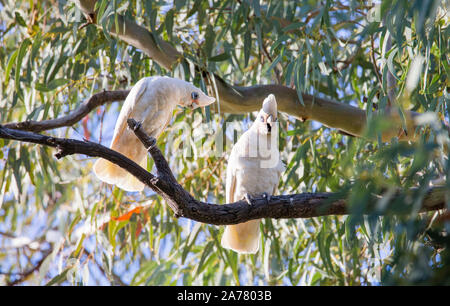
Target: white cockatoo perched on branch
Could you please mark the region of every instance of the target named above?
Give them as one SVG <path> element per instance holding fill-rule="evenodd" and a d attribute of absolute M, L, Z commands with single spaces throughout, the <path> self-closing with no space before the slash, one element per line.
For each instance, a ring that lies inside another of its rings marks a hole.
<path fill-rule="evenodd" d="M 127 127 L 127 119 L 132 118 L 141 123 L 146 133 L 156 139 L 163 131 L 171 119 L 173 111 L 177 105 L 194 109 L 198 107 L 203 107 L 211 104 L 215 102 L 215 98 L 209 96 L 193 85 L 183 80 L 164 76 L 154 76 L 152 77 L 146 77 L 138 81 L 131 90 L 123 105 L 116 123 L 110 148 L 121 153 L 145 168 L 147 165 L 147 151 L 143 145 L 131 130 Z M 94 172 L 99 179 L 107 183 L 117 185 L 118 187 L 127 191 L 142 191 L 145 185 L 122 168 L 104 159 L 98 159 L 94 165 Z"/>
<path fill-rule="evenodd" d="M 232 149 L 227 167 L 226 186 L 226 202 L 230 203 L 245 199 L 251 204 L 251 198 L 263 194 L 269 199 L 270 195 L 274 194 L 278 185 L 281 174 L 285 168 L 279 156 L 278 141 L 277 106 L 276 100 L 274 95 L 270 94 L 264 101 L 255 121 L 250 128 L 239 139 Z M 247 222 L 235 225 L 226 226 L 221 242 L 222 246 L 240 253 L 255 253 L 259 250 L 260 227 L 260 220 L 252 220 Z"/>

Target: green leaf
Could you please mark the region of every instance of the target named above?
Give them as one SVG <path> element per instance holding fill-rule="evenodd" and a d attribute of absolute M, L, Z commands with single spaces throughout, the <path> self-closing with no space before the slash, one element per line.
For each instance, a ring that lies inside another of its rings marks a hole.
<path fill-rule="evenodd" d="M 263 263 L 263 267 L 265 278 L 268 280 L 270 280 L 270 257 L 271 251 L 270 253 L 271 247 L 271 240 L 269 239 L 267 239 L 265 243 L 264 252 Z"/>
<path fill-rule="evenodd" d="M 25 21 L 19 12 L 16 11 L 15 14 L 15 19 L 16 21 L 20 26 L 27 27 L 27 25 Z"/>
<path fill-rule="evenodd" d="M 195 0 L 194 3 L 194 4 L 191 9 L 192 10 L 189 10 L 188 14 L 187 14 L 185 19 L 187 20 L 188 19 L 197 12 L 201 8 L 202 0 Z"/>
<path fill-rule="evenodd" d="M 333 271 L 333 267 L 331 259 L 329 246 L 331 242 L 332 236 L 333 235 L 330 235 L 326 236 L 326 232 L 323 227 L 322 229 L 317 237 L 317 240 L 320 256 L 322 260 L 325 265 L 326 269 L 329 273 Z"/>
<path fill-rule="evenodd" d="M 214 244 L 214 241 L 211 241 L 207 243 L 207 244 L 204 248 L 199 262 L 196 268 L 195 276 L 197 276 L 204 270 L 205 266 L 203 266 L 203 265 L 208 257 L 209 257 L 211 252 L 212 252 Z"/>
<path fill-rule="evenodd" d="M 253 0 L 252 3 L 252 4 L 256 17 L 260 18 L 261 16 L 261 10 L 260 1 L 258 0 Z"/>
<path fill-rule="evenodd" d="M 30 61 L 33 62 L 35 61 L 37 54 L 38 56 L 39 49 L 43 41 L 41 32 L 39 32 L 33 40 L 33 42 L 31 50 Z"/>
<path fill-rule="evenodd" d="M 278 55 L 276 59 L 274 60 L 273 61 L 267 70 L 266 74 L 267 73 L 271 73 L 269 72 L 281 61 L 282 57 L 282 55 Z"/>
<path fill-rule="evenodd" d="M 213 62 L 217 62 L 224 61 L 230 58 L 229 54 L 224 52 L 220 54 L 209 58 L 208 60 Z"/>
<path fill-rule="evenodd" d="M 99 19 L 103 18 L 104 13 L 108 4 L 109 4 L 109 1 L 105 0 L 100 0 L 102 1 L 96 1 L 95 6 L 95 8 L 97 12 L 97 18 Z"/>
<path fill-rule="evenodd" d="M 52 90 L 48 88 L 45 84 L 39 83 L 35 83 L 35 89 L 42 92 L 48 92 Z"/>
<path fill-rule="evenodd" d="M 172 37 L 173 33 L 174 15 L 174 11 L 175 10 L 171 9 L 166 13 L 165 21 L 164 21 L 167 34 L 169 38 L 169 41 Z"/>
<path fill-rule="evenodd" d="M 212 26 L 208 24 L 205 35 L 205 40 L 204 44 L 205 44 L 204 48 L 206 56 L 210 56 L 212 52 L 214 44 L 215 38 L 215 34 Z"/>
<path fill-rule="evenodd" d="M 183 264 L 185 261 L 187 256 L 191 250 L 195 243 L 195 241 L 196 241 L 201 229 L 201 225 L 200 223 L 196 223 L 193 229 L 190 233 L 186 240 L 186 243 L 184 248 L 182 252 L 181 259 Z"/>
<path fill-rule="evenodd" d="M 23 99 L 22 89 L 20 87 L 20 78 L 22 62 L 28 48 L 31 44 L 30 40 L 27 37 L 22 43 L 19 48 L 18 54 L 16 60 L 15 81 L 15 85 L 16 91 L 21 99 Z"/>
<path fill-rule="evenodd" d="M 77 244 L 76 244 L 77 246 L 75 250 L 72 254 L 72 257 L 77 257 L 83 245 L 84 239 L 86 238 L 86 234 L 84 232 L 78 240 Z"/>
<path fill-rule="evenodd" d="M 10 78 L 10 74 L 12 69 L 12 67 L 16 59 L 19 52 L 19 49 L 15 50 L 17 51 L 14 51 L 8 61 L 7 66 L 5 72 L 5 86 L 7 86 Z"/>
<path fill-rule="evenodd" d="M 70 80 L 62 78 L 60 79 L 55 79 L 48 83 L 47 87 L 49 90 L 53 90 L 57 88 L 70 82 L 68 81 Z"/>
<path fill-rule="evenodd" d="M 252 46 L 252 41 L 250 29 L 248 26 L 247 29 L 244 35 L 244 68 L 248 66 L 248 64 L 251 52 Z"/>
<path fill-rule="evenodd" d="M 50 286 L 59 284 L 66 280 L 67 278 L 67 274 L 71 269 L 72 268 L 68 268 L 65 270 L 60 274 L 56 276 L 47 283 L 46 286 Z"/>
<path fill-rule="evenodd" d="M 396 48 L 387 53 L 389 53 L 389 54 L 387 62 L 387 66 L 389 70 L 389 71 L 392 75 L 393 76 L 398 80 L 399 80 L 396 73 L 393 62 L 395 54 L 396 55 L 398 51 L 398 49 Z"/>
<path fill-rule="evenodd" d="M 282 29 L 283 32 L 286 32 L 303 27 L 305 26 L 305 23 L 303 22 L 294 22 L 296 23 L 292 23 Z"/>
<path fill-rule="evenodd" d="M 68 32 L 67 31 L 71 29 L 65 26 L 57 26 L 59 27 L 55 27 L 51 29 L 48 33 L 56 34 Z"/>
<path fill-rule="evenodd" d="M 324 16 L 325 7 L 323 7 L 320 11 L 320 12 L 315 18 L 313 22 L 310 27 L 307 27 L 306 30 L 307 33 L 311 33 L 318 25 L 322 20 L 323 14 Z M 308 41 L 307 39 L 306 41 Z"/>

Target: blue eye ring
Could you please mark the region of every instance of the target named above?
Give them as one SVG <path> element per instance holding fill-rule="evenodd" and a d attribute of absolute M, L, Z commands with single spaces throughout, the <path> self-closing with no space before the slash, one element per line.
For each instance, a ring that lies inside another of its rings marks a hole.
<path fill-rule="evenodd" d="M 191 95 L 192 100 L 196 100 L 200 97 L 199 96 L 198 92 L 192 92 Z"/>

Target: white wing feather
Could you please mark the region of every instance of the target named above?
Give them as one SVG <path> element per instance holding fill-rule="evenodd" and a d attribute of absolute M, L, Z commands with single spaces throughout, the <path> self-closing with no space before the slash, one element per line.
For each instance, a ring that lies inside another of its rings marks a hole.
<path fill-rule="evenodd" d="M 131 90 L 124 103 L 118 117 L 110 148 L 123 154 L 145 168 L 147 164 L 147 158 L 145 148 L 138 141 L 135 135 L 127 127 L 127 119 L 132 117 L 139 121 L 141 120 L 142 112 L 135 112 L 140 109 L 143 103 L 142 98 L 146 90 L 150 79 L 146 78 L 140 80 Z M 103 159 L 98 159 L 94 165 L 94 173 L 99 179 L 110 184 L 114 184 L 127 191 L 142 191 L 145 185 L 128 172 L 120 167 Z"/>

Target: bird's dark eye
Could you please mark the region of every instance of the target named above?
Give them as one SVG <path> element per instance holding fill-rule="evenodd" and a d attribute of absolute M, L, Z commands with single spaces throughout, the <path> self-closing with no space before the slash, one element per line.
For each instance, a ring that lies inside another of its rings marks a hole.
<path fill-rule="evenodd" d="M 191 97 L 193 100 L 197 100 L 199 98 L 199 94 L 197 92 L 193 92 L 191 93 Z"/>
<path fill-rule="evenodd" d="M 262 115 L 260 118 L 261 122 L 265 122 L 264 117 Z"/>

